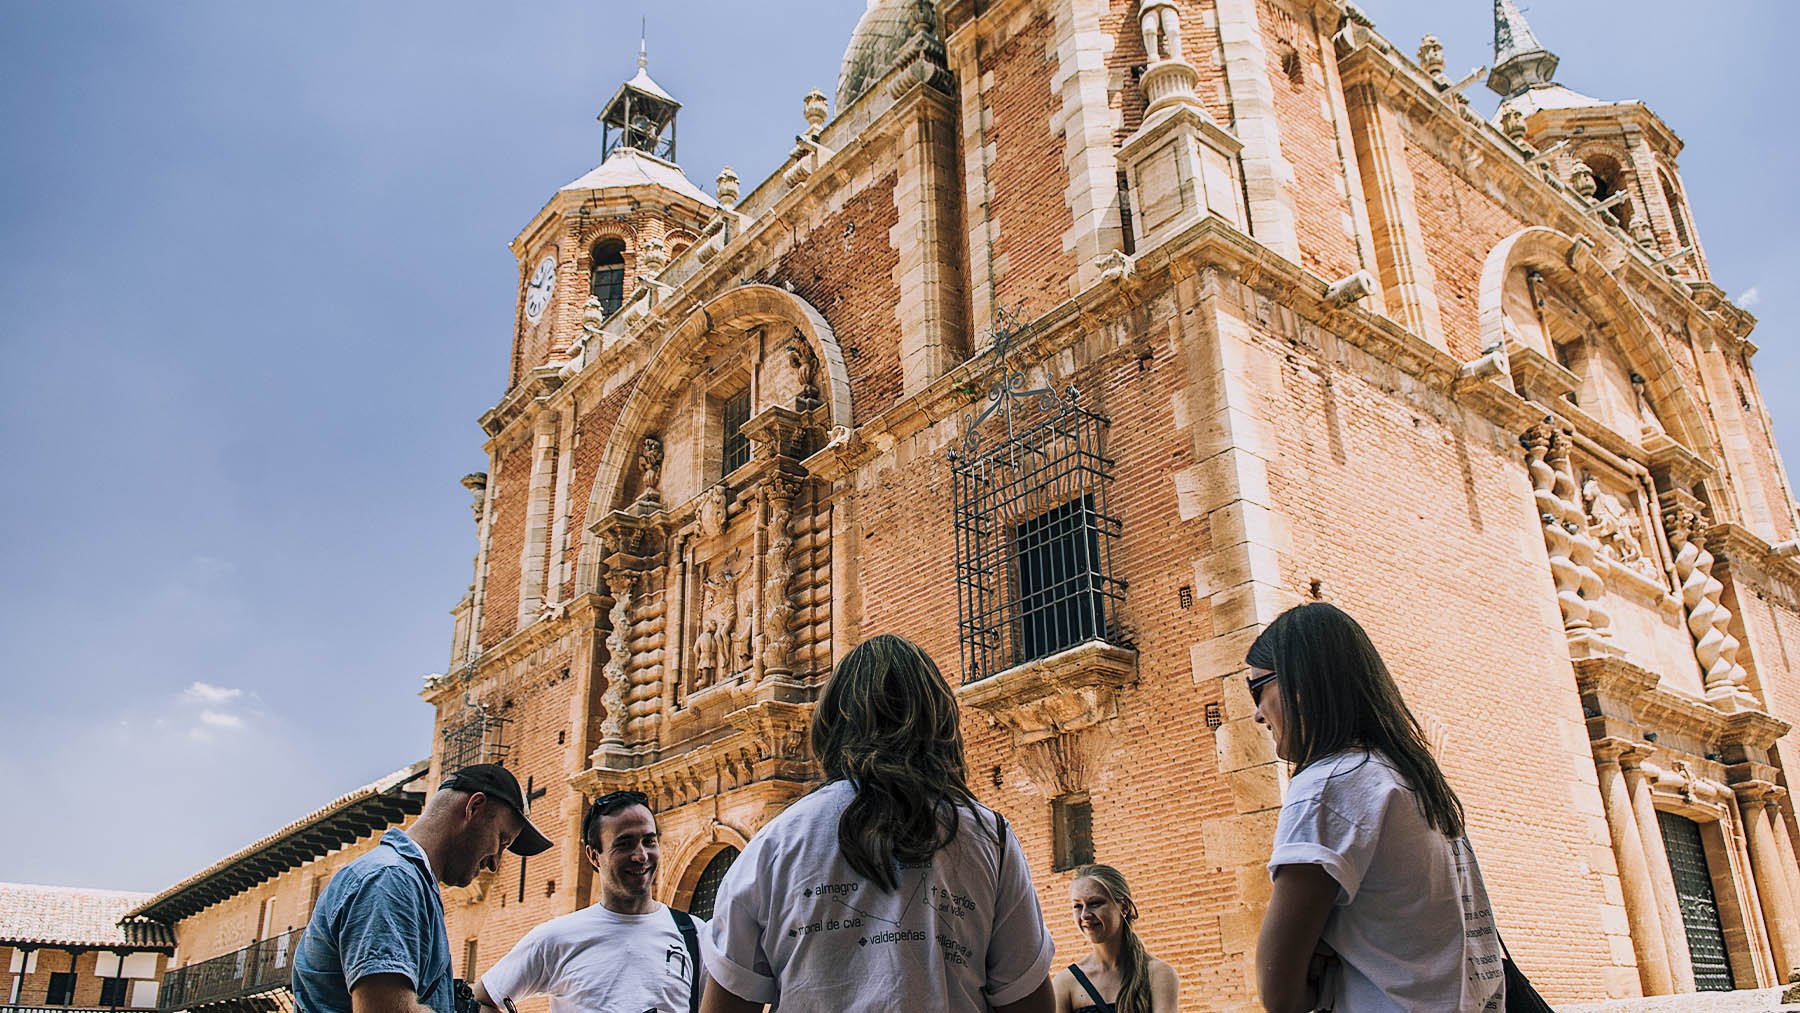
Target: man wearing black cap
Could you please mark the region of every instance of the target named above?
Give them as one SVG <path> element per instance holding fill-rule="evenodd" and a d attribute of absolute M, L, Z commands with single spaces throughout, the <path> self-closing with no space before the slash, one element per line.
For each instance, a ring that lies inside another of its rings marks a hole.
<path fill-rule="evenodd" d="M 454 772 L 439 787 L 409 831 L 388 829 L 375 849 L 336 873 L 318 901 L 295 953 L 291 984 L 299 1010 L 309 1013 L 455 1013 L 455 1001 L 449 944 L 437 882 L 457 887 L 469 885 L 480 871 L 496 869 L 504 849 L 523 856 L 537 855 L 552 845 L 527 819 L 527 803 L 515 777 L 497 764 L 476 764 Z"/>

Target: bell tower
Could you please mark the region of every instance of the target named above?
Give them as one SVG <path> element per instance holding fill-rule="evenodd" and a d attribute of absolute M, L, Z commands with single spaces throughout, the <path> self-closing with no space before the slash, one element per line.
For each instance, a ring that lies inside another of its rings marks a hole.
<path fill-rule="evenodd" d="M 1486 84 L 1503 98 L 1495 121 L 1507 135 L 1530 150 L 1546 153 L 1546 164 L 1580 196 L 1601 207 L 1597 213 L 1657 259 L 1672 274 L 1691 281 L 1708 281 L 1709 273 L 1685 196 L 1676 160 L 1684 144 L 1669 126 L 1639 100 L 1605 101 L 1581 94 L 1555 81 L 1560 58 L 1541 43 L 1515 0 L 1494 0 L 1494 65 Z"/>
<path fill-rule="evenodd" d="M 603 126 L 602 160 L 621 147 L 631 148 L 672 163 L 676 162 L 676 120 L 681 104 L 659 86 L 647 74 L 647 52 L 641 39 L 637 74 L 621 86 L 598 117 Z"/>
<path fill-rule="evenodd" d="M 656 295 L 655 277 L 692 245 L 720 208 L 718 201 L 691 182 L 676 162 L 676 118 L 682 104 L 648 75 L 646 50 L 641 42 L 636 75 L 618 87 L 597 118 L 602 126 L 602 164 L 559 189 L 510 245 L 519 265 L 519 298 L 509 391 L 540 369 L 561 369 L 601 343 L 609 322 L 616 314 L 648 311 Z"/>

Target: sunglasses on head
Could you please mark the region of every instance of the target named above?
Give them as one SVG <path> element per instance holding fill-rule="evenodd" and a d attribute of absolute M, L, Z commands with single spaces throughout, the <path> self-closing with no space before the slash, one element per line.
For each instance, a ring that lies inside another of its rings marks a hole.
<path fill-rule="evenodd" d="M 632 806 L 643 806 L 649 809 L 649 798 L 645 793 L 634 790 L 623 790 L 608 793 L 594 800 L 590 805 L 584 818 L 582 834 L 584 842 L 592 843 L 593 839 L 593 831 L 602 817 L 614 814 Z"/>

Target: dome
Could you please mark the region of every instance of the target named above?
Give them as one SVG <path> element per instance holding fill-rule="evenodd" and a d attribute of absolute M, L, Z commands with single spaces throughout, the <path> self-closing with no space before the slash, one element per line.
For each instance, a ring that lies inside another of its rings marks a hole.
<path fill-rule="evenodd" d="M 836 108 L 840 113 L 893 68 L 905 49 L 907 43 L 919 30 L 936 33 L 937 21 L 932 0 L 874 0 L 859 21 L 852 34 L 843 58 L 836 94 Z"/>

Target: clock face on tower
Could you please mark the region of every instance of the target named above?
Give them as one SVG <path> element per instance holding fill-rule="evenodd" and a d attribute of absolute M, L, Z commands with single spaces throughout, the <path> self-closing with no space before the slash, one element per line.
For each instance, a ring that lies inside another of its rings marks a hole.
<path fill-rule="evenodd" d="M 540 320 L 554 293 L 556 264 L 554 256 L 547 255 L 539 263 L 531 275 L 527 289 L 525 307 L 528 320 L 534 324 Z"/>

